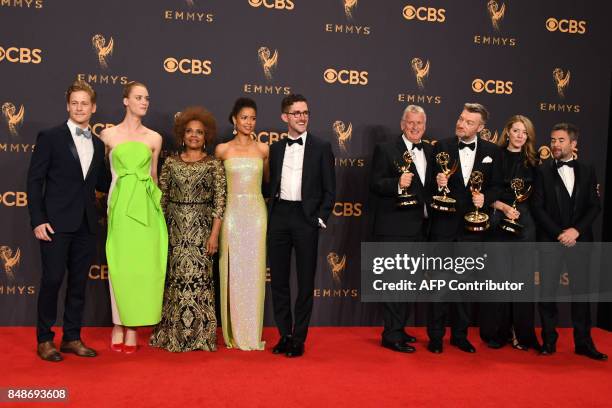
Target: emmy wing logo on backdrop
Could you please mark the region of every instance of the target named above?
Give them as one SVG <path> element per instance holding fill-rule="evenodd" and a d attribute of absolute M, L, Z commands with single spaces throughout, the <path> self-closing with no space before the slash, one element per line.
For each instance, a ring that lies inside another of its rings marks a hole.
<path fill-rule="evenodd" d="M 105 37 L 101 34 L 97 34 L 92 37 L 92 46 L 95 51 L 97 55 L 99 64 L 100 64 L 101 68 L 106 69 L 108 68 L 108 59 L 112 56 L 114 47 L 114 41 L 111 36 L 107 44 Z"/>
<path fill-rule="evenodd" d="M 556 84 L 557 92 L 560 98 L 565 98 L 565 90 L 568 86 L 570 81 L 570 73 L 569 69 L 565 74 L 561 68 L 555 68 L 553 71 L 553 79 Z"/>
<path fill-rule="evenodd" d="M 482 139 L 489 141 L 496 144 L 499 139 L 499 135 L 497 130 L 493 133 L 487 128 L 483 128 L 483 130 L 479 134 Z"/>
<path fill-rule="evenodd" d="M 9 102 L 3 103 L 1 108 L 2 114 L 7 124 L 8 130 L 11 135 L 15 137 L 18 136 L 18 128 L 22 126 L 24 120 L 25 110 L 23 105 L 21 105 L 19 111 L 18 111 L 13 103 Z"/>
<path fill-rule="evenodd" d="M 487 8 L 491 21 L 492 25 L 495 30 L 499 31 L 499 22 L 503 19 L 505 11 L 505 5 L 502 1 L 501 6 L 494 0 L 490 0 L 487 4 Z"/>
<path fill-rule="evenodd" d="M 330 268 L 332 274 L 332 278 L 335 284 L 340 285 L 342 282 L 342 278 L 346 265 L 346 254 L 341 257 L 335 252 L 330 252 L 327 256 L 327 261 Z"/>
<path fill-rule="evenodd" d="M 15 273 L 20 264 L 21 256 L 21 251 L 19 247 L 14 251 L 9 247 L 4 245 L 0 247 L 0 262 L 3 270 L 9 282 L 12 283 L 15 281 Z"/>
<path fill-rule="evenodd" d="M 568 68 L 564 73 L 564 70 L 557 67 L 552 70 L 552 81 L 557 97 L 561 100 L 565 100 L 568 87 L 569 89 L 571 74 Z M 539 109 L 541 111 L 575 113 L 580 113 L 581 109 L 581 105 L 579 104 L 562 101 L 564 103 L 552 102 L 539 102 Z"/>
<path fill-rule="evenodd" d="M 352 20 L 353 18 L 353 9 L 357 6 L 358 0 L 343 0 L 344 6 L 345 16 L 346 14 L 347 19 Z"/>
<path fill-rule="evenodd" d="M 273 55 L 268 47 L 263 46 L 258 49 L 258 57 L 263 69 L 265 77 L 270 81 L 273 79 L 272 71 L 276 69 L 278 62 L 278 52 L 275 48 Z"/>
<path fill-rule="evenodd" d="M 343 152 L 347 152 L 347 144 L 350 140 L 352 136 L 352 123 L 349 123 L 347 127 L 344 122 L 338 120 L 333 123 L 332 128 L 336 137 L 338 141 L 338 145 Z"/>
<path fill-rule="evenodd" d="M 345 280 L 345 274 L 347 262 L 346 254 L 341 256 L 334 252 L 329 252 L 326 258 L 328 269 L 331 276 L 331 282 L 333 287 L 323 288 L 316 288 L 314 291 L 314 297 L 323 298 L 358 298 L 358 290 L 354 288 L 344 288 L 343 283 Z M 323 274 L 323 280 L 327 281 L 326 277 Z"/>
<path fill-rule="evenodd" d="M 324 31 L 330 33 L 334 33 L 351 34 L 359 36 L 362 35 L 371 35 L 371 27 L 366 25 L 347 24 L 338 22 L 333 23 L 324 23 Z M 354 19 L 354 12 L 358 4 L 358 0 L 342 0 L 341 3 L 343 7 L 345 17 L 348 22 L 352 23 Z"/>
<path fill-rule="evenodd" d="M 424 90 L 424 79 L 428 76 L 430 67 L 429 61 L 424 65 L 422 60 L 417 57 L 412 59 L 411 64 L 412 69 L 414 73 L 419 89 Z"/>

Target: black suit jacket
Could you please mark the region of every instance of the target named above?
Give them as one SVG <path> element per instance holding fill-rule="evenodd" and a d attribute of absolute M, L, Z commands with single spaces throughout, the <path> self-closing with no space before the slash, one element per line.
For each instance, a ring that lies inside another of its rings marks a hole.
<path fill-rule="evenodd" d="M 306 138 L 303 162 L 301 191 L 303 212 L 312 225 L 319 226 L 318 217 L 326 223 L 335 203 L 335 190 L 336 184 L 334 164 L 334 157 L 330 143 L 322 140 L 309 133 Z M 287 139 L 286 138 L 271 145 L 270 150 L 270 171 L 269 194 L 269 210 L 271 213 L 280 194 L 281 175 Z"/>
<path fill-rule="evenodd" d="M 37 138 L 36 148 L 31 158 L 27 179 L 28 207 L 33 228 L 44 223 L 50 223 L 55 232 L 74 232 L 81 226 L 85 215 L 91 232 L 95 232 L 97 228 L 97 222 L 95 189 L 108 193 L 111 178 L 109 171 L 104 162 L 105 148 L 103 143 L 96 137 L 92 136 L 94 154 L 87 174 L 84 180 L 77 150 L 68 127 L 66 123 L 50 129 L 41 131 Z"/>
<path fill-rule="evenodd" d="M 433 240 L 439 240 L 443 241 L 461 239 L 471 236 L 477 239 L 485 237 L 482 233 L 466 233 L 464 218 L 465 214 L 474 210 L 469 181 L 467 186 L 464 185 L 461 165 L 459 161 L 459 142 L 457 136 L 437 142 L 433 151 L 434 161 L 436 154 L 443 151 L 448 153 L 450 157 L 449 168 L 456 162 L 458 167 L 456 172 L 449 178 L 448 185 L 451 197 L 457 200 L 455 213 L 444 213 L 433 209 L 430 211 L 431 217 L 430 235 Z M 481 211 L 489 213 L 491 204 L 499 198 L 503 188 L 502 154 L 498 146 L 486 140 L 479 138 L 477 142 L 475 159 L 472 171 L 481 171 L 484 176 L 484 180 L 481 191 L 484 195 L 485 202 Z M 434 167 L 434 181 L 431 185 L 430 195 L 440 195 L 435 178 L 440 169 L 437 163 Z M 487 163 L 483 162 L 487 157 L 491 158 Z"/>
<path fill-rule="evenodd" d="M 560 206 L 561 194 L 567 194 L 562 180 L 556 168 L 554 160 L 550 160 L 537 168 L 532 199 L 532 210 L 538 229 L 538 241 L 556 242 L 559 234 L 566 228 L 573 227 L 579 231 L 578 241 L 587 242 L 593 241 L 592 225 L 601 210 L 600 200 L 597 191 L 597 182 L 594 167 L 575 161 L 574 173 L 575 179 L 573 194 L 573 209 L 570 225 L 563 226 Z"/>
<path fill-rule="evenodd" d="M 420 205 L 409 208 L 397 209 L 398 185 L 400 174 L 397 166 L 404 164 L 403 154 L 408 150 L 401 135 L 390 142 L 375 145 L 370 174 L 370 198 L 369 203 L 370 223 L 374 235 L 414 237 L 415 238 L 424 237 L 427 233 L 425 224 L 426 220 L 424 216 L 424 205 L 429 206 L 431 196 L 429 192 L 432 179 L 433 147 L 428 143 L 423 142 L 423 151 L 427 162 L 424 185 L 421 181 L 414 163 L 409 167 L 414 176 L 408 192 L 417 196 Z M 432 211 L 428 208 L 428 212 Z"/>

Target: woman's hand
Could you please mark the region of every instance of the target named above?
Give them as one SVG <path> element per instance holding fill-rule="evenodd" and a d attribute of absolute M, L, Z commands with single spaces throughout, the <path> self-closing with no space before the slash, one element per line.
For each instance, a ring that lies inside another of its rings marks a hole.
<path fill-rule="evenodd" d="M 218 249 L 218 236 L 215 234 L 211 234 L 209 238 L 206 243 L 206 247 L 205 250 L 207 255 L 211 256 L 217 253 Z"/>

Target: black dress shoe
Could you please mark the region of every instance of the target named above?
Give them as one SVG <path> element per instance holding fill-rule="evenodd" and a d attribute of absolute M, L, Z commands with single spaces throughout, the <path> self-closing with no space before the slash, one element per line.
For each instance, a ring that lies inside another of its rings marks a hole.
<path fill-rule="evenodd" d="M 304 343 L 299 341 L 293 341 L 288 347 L 286 352 L 285 355 L 290 358 L 303 356 L 304 350 Z"/>
<path fill-rule="evenodd" d="M 415 351 L 415 348 L 412 346 L 403 341 L 395 342 L 393 342 L 383 339 L 381 344 L 384 347 L 397 352 L 407 353 L 411 353 Z"/>
<path fill-rule="evenodd" d="M 415 337 L 404 332 L 403 335 L 404 341 L 408 343 L 415 343 L 417 341 L 416 337 Z"/>
<path fill-rule="evenodd" d="M 487 346 L 492 349 L 499 349 L 503 347 L 504 345 L 503 343 L 499 342 L 496 340 L 490 340 L 486 342 Z"/>
<path fill-rule="evenodd" d="M 541 354 L 539 355 L 551 355 L 555 353 L 556 351 L 556 345 L 553 343 L 544 343 L 541 348 L 539 353 Z"/>
<path fill-rule="evenodd" d="M 602 361 L 607 361 L 608 357 L 606 354 L 600 352 L 596 349 L 594 345 L 590 344 L 589 345 L 577 346 L 575 348 L 575 354 L 582 355 L 595 360 Z"/>
<path fill-rule="evenodd" d="M 62 341 L 60 345 L 60 351 L 63 353 L 72 353 L 78 356 L 83 357 L 96 357 L 98 352 L 88 347 L 80 340 L 74 340 L 72 341 Z"/>
<path fill-rule="evenodd" d="M 475 353 L 476 351 L 475 347 L 466 339 L 460 340 L 453 339 L 451 338 L 450 344 L 457 347 L 458 348 L 462 351 L 468 353 Z"/>
<path fill-rule="evenodd" d="M 281 336 L 281 337 L 278 343 L 273 347 L 272 352 L 274 354 L 284 354 L 288 351 L 287 350 L 291 344 L 292 340 L 292 336 Z"/>
<path fill-rule="evenodd" d="M 431 352 L 437 354 L 439 354 L 443 352 L 443 346 L 442 341 L 437 341 L 431 340 L 428 344 L 427 349 Z"/>

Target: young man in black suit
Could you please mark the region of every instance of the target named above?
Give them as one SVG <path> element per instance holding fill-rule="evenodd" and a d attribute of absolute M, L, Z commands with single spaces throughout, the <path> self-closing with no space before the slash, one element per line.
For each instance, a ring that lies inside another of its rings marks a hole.
<path fill-rule="evenodd" d="M 577 145 L 579 131 L 576 126 L 566 123 L 558 123 L 552 129 L 550 146 L 554 160 L 540 166 L 537 170 L 532 201 L 533 213 L 538 229 L 538 241 L 555 243 L 559 242 L 559 246 L 547 244 L 540 249 L 540 269 L 541 297 L 548 298 L 538 304 L 542 322 L 543 346 L 540 354 L 550 355 L 556 352 L 558 310 L 554 297 L 559 284 L 559 278 L 564 262 L 568 269 L 570 289 L 573 295 L 586 295 L 589 290 L 590 250 L 584 245 L 575 245 L 594 241 L 592 226 L 601 209 L 594 168 L 573 158 L 573 152 Z M 607 356 L 596 349 L 590 334 L 591 326 L 590 303 L 582 301 L 573 301 L 571 305 L 571 315 L 574 328 L 575 353 L 597 360 L 607 360 Z"/>
<path fill-rule="evenodd" d="M 307 101 L 303 96 L 291 94 L 284 98 L 281 105 L 281 117 L 288 127 L 288 137 L 270 146 L 270 190 L 268 240 L 268 248 L 274 315 L 281 337 L 279 342 L 273 349 L 274 354 L 284 354 L 289 357 L 298 357 L 303 354 L 313 303 L 314 279 L 316 268 L 319 230 L 326 228 L 326 223 L 335 202 L 335 179 L 334 158 L 330 143 L 322 140 L 307 132 L 309 113 Z M 294 319 L 291 310 L 291 297 L 289 281 L 291 253 L 295 248 L 296 258 L 298 292 L 294 309 Z"/>
<path fill-rule="evenodd" d="M 83 344 L 80 334 L 85 301 L 84 297 L 89 268 L 96 252 L 96 240 L 97 222 L 95 189 L 108 192 L 111 177 L 104 163 L 105 148 L 103 143 L 92 135 L 89 121 L 96 108 L 96 93 L 86 81 L 75 81 L 66 92 L 67 108 L 69 119 L 57 127 L 41 131 L 37 138 L 36 149 L 32 156 L 27 179 L 28 207 L 34 234 L 41 244 L 42 275 L 38 301 L 37 336 L 37 353 L 43 360 L 57 362 L 63 359 L 54 344 L 52 327 L 56 321 L 59 290 L 68 269 L 68 284 L 65 302 L 63 334 L 60 351 L 84 357 L 94 357 L 97 353 Z"/>
<path fill-rule="evenodd" d="M 440 242 L 481 242 L 487 239 L 486 232 L 470 232 L 466 230 L 464 216 L 476 207 L 485 213 L 498 198 L 502 188 L 503 182 L 501 163 L 501 151 L 496 145 L 486 140 L 479 138 L 478 134 L 484 127 L 489 115 L 485 107 L 476 103 L 466 103 L 456 123 L 455 137 L 439 141 L 434 148 L 434 157 L 442 151 L 450 155 L 449 167 L 457 163 L 457 171 L 449 177 L 441 172 L 437 173 L 433 191 L 433 195 L 440 195 L 439 191 L 447 185 L 450 190 L 450 196 L 456 200 L 456 212 L 431 211 L 430 240 Z M 446 316 L 450 311 L 451 329 L 451 344 L 466 352 L 473 353 L 477 351 L 467 338 L 467 331 L 469 324 L 468 304 L 464 302 L 442 303 L 444 302 L 430 303 L 428 314 L 428 324 L 427 329 L 430 340 L 428 350 L 436 354 L 443 351 L 442 340 L 444 336 Z M 471 192 L 469 180 L 473 171 L 482 171 L 484 178 L 481 191 L 477 193 Z"/>
<path fill-rule="evenodd" d="M 421 106 L 410 105 L 404 110 L 400 124 L 403 133 L 389 142 L 376 145 L 373 156 L 370 185 L 373 239 L 378 242 L 419 242 L 426 241 L 427 233 L 427 206 L 430 202 L 429 185 L 432 181 L 433 147 L 421 140 L 426 128 L 426 114 Z M 404 329 L 409 313 L 409 302 L 385 302 L 384 307 L 384 329 L 382 335 L 382 346 L 398 352 L 412 353 L 416 350 L 410 343 L 417 341 L 414 337 L 406 333 Z M 401 195 L 404 189 L 415 196 L 417 201 L 416 205 L 404 207 L 398 206 Z M 400 167 L 406 165 L 404 157 L 406 153 L 410 154 L 412 163 L 409 168 L 410 172 L 401 172 Z"/>

